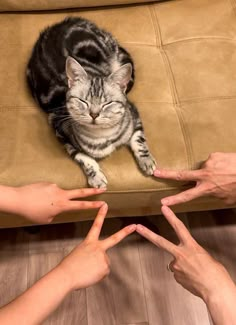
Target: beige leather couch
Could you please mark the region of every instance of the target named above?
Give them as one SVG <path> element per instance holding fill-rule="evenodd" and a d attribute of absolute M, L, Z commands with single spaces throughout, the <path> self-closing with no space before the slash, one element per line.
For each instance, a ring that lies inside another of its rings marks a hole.
<path fill-rule="evenodd" d="M 236 0 L 175 0 L 164 2 L 155 2 L 124 0 L 37 0 L 0 0 L 0 6 L 0 131 L 0 183 L 13 186 L 42 181 L 54 182 L 66 189 L 86 186 L 86 180 L 80 169 L 68 156 L 56 139 L 46 120 L 46 116 L 39 109 L 29 93 L 25 79 L 25 68 L 34 43 L 43 28 L 60 20 L 69 15 L 86 17 L 111 32 L 132 55 L 136 66 L 136 84 L 129 97 L 136 103 L 141 113 L 149 145 L 160 167 L 178 169 L 194 169 L 214 151 L 236 152 Z M 159 181 L 155 179 L 144 177 L 138 169 L 131 154 L 126 148 L 122 148 L 100 163 L 109 181 L 108 192 L 100 197 L 108 202 L 110 207 L 109 216 L 126 216 L 158 214 L 160 210 L 160 199 L 183 189 L 188 185 L 169 181 Z M 215 199 L 204 198 L 175 207 L 175 211 L 189 211 L 222 208 L 223 204 Z M 88 219 L 95 217 L 95 211 L 85 211 L 58 216 L 54 222 L 66 222 Z M 7 227 L 25 225 L 28 223 L 16 216 L 12 216 L 0 213 L 0 227 Z"/>

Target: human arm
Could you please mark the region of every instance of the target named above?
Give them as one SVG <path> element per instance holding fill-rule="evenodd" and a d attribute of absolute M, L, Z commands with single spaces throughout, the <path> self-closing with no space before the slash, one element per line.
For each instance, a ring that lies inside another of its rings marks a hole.
<path fill-rule="evenodd" d="M 202 196 L 213 196 L 223 200 L 227 204 L 231 205 L 236 203 L 236 153 L 212 153 L 200 169 L 191 171 L 186 170 L 178 171 L 157 169 L 154 173 L 154 176 L 163 179 L 171 179 L 181 181 L 191 181 L 196 182 L 196 186 L 192 188 L 175 195 L 167 197 L 162 199 L 161 204 L 169 206 L 186 202 Z"/>
<path fill-rule="evenodd" d="M 169 265 L 170 270 L 172 271 L 176 281 L 189 291 L 203 299 L 207 306 L 211 315 L 213 321 L 215 325 L 236 324 L 236 286 L 224 266 L 210 256 L 193 238 L 185 226 L 168 207 L 163 206 L 162 211 L 167 220 L 176 232 L 180 242 L 178 246 L 170 242 L 161 236 L 154 233 L 142 225 L 137 225 L 136 231 L 149 240 L 155 245 L 171 254 L 175 258 Z"/>
<path fill-rule="evenodd" d="M 63 259 L 61 263 L 37 282 L 23 294 L 7 305 L 0 309 L 0 324 L 5 325 L 18 325 L 19 321 L 23 325 L 30 325 L 41 324 L 49 314 L 53 312 L 67 295 L 74 290 L 88 287 L 100 281 L 109 273 L 110 269 L 109 265 L 110 263 L 106 251 L 114 246 L 131 233 L 135 231 L 136 225 L 131 225 L 124 228 L 113 235 L 103 240 L 99 241 L 99 236 L 107 211 L 107 206 L 105 203 L 100 209 L 96 218 L 87 236 L 82 243 L 77 246 L 68 256 Z"/>
<path fill-rule="evenodd" d="M 64 190 L 60 188 L 55 184 L 47 183 L 37 183 L 19 187 L 11 187 L 0 185 L 0 211 L 17 214 L 35 223 L 50 223 L 56 215 L 60 213 L 73 210 L 88 209 L 95 209 L 100 207 L 105 203 L 102 201 L 76 201 L 72 199 L 81 198 L 93 195 L 99 194 L 104 192 L 104 189 L 94 189 L 92 188 L 86 189 Z"/>

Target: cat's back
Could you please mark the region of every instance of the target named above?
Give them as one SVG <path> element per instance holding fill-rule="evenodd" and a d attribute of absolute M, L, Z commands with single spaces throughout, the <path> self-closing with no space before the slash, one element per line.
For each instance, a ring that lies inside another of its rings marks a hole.
<path fill-rule="evenodd" d="M 69 17 L 62 21 L 49 27 L 42 31 L 34 47 L 28 67 L 30 70 L 34 70 L 38 67 L 46 67 L 54 73 L 57 78 L 59 73 L 65 73 L 65 61 L 68 56 L 74 57 L 84 68 L 89 70 L 88 73 L 92 74 L 92 70 L 88 68 L 93 66 L 91 64 L 101 64 L 108 63 L 109 58 L 114 54 L 118 52 L 118 45 L 115 39 L 111 35 L 111 34 L 99 28 L 93 23 L 83 18 L 77 17 Z M 55 66 L 56 70 L 52 71 Z M 95 75 L 97 71 L 93 71 Z"/>
<path fill-rule="evenodd" d="M 83 67 L 90 77 L 100 77 L 107 76 L 111 73 L 118 67 L 124 64 L 132 61 L 129 55 L 117 42 L 110 33 L 98 27 L 92 22 L 80 17 L 68 17 L 63 21 L 46 28 L 40 35 L 33 49 L 31 57 L 28 64 L 27 75 L 27 80 L 33 95 L 39 103 L 41 107 L 48 111 L 48 106 L 57 107 L 65 103 L 65 97 L 67 86 L 67 79 L 65 69 L 66 58 L 70 56 L 76 59 Z"/>

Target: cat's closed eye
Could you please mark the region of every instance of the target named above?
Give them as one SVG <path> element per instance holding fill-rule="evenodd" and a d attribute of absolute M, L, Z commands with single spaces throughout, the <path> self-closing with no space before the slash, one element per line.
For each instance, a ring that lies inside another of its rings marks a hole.
<path fill-rule="evenodd" d="M 105 108 L 103 109 L 114 107 L 114 106 L 117 107 L 123 106 L 123 104 L 121 102 L 117 101 L 111 101 L 106 103 L 105 102 L 102 106 L 102 108 Z"/>
<path fill-rule="evenodd" d="M 102 108 L 106 108 L 115 102 L 113 101 L 109 101 L 111 102 L 104 103 L 102 106 Z"/>
<path fill-rule="evenodd" d="M 78 101 L 85 105 L 87 107 L 89 107 L 89 103 L 86 101 L 80 98 L 78 98 Z"/>

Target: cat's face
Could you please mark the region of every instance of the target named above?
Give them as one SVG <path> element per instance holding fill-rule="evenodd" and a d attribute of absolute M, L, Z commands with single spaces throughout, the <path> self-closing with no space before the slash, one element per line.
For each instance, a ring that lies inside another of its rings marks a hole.
<path fill-rule="evenodd" d="M 108 128 L 119 124 L 125 113 L 125 108 L 127 100 L 125 92 L 128 83 L 131 77 L 132 69 L 130 64 L 125 65 L 109 76 L 105 78 L 97 78 L 90 79 L 87 75 L 84 69 L 80 66 L 78 62 L 71 58 L 67 58 L 67 72 L 69 89 L 67 93 L 67 109 L 71 116 L 78 124 L 86 126 L 90 128 Z"/>

